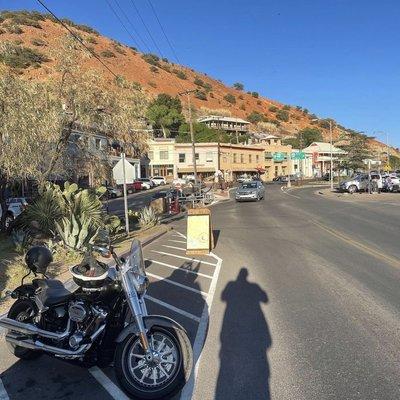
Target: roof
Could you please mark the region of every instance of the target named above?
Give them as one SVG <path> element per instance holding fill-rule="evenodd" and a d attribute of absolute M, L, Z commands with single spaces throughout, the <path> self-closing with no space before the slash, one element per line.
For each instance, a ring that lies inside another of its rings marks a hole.
<path fill-rule="evenodd" d="M 312 142 L 307 148 L 303 149 L 303 152 L 308 153 L 330 153 L 331 149 L 331 147 L 330 143 L 320 142 Z M 345 154 L 347 153 L 343 150 L 333 145 L 332 146 L 332 153 L 339 154 Z"/>
<path fill-rule="evenodd" d="M 198 119 L 198 122 L 209 122 L 213 121 L 226 122 L 231 122 L 238 123 L 249 124 L 251 123 L 247 121 L 240 118 L 230 117 L 223 116 L 219 116 L 209 115 L 211 116 L 202 117 Z"/>

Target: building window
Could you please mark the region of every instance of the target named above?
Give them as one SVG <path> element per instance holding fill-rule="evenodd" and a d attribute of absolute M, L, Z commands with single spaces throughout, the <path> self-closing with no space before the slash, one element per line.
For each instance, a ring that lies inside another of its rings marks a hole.
<path fill-rule="evenodd" d="M 199 153 L 195 153 L 195 158 L 197 162 L 199 159 Z"/>
<path fill-rule="evenodd" d="M 233 155 L 233 163 L 237 163 L 237 155 L 235 152 Z"/>
<path fill-rule="evenodd" d="M 100 150 L 101 150 L 102 146 L 101 139 L 99 138 L 95 138 L 95 149 Z"/>
<path fill-rule="evenodd" d="M 256 163 L 259 163 L 259 156 L 257 153 L 256 158 Z"/>
<path fill-rule="evenodd" d="M 160 151 L 159 154 L 160 160 L 168 160 L 169 156 L 168 150 L 164 151 Z"/>
<path fill-rule="evenodd" d="M 183 163 L 185 162 L 185 158 L 186 154 L 184 153 L 179 153 L 179 163 Z"/>
<path fill-rule="evenodd" d="M 211 152 L 206 152 L 206 162 L 213 162 L 213 153 Z"/>
<path fill-rule="evenodd" d="M 250 153 L 248 156 L 249 163 L 252 163 L 252 156 Z"/>
<path fill-rule="evenodd" d="M 153 151 L 149 151 L 148 154 L 148 158 L 151 160 L 155 159 L 154 158 L 154 152 Z"/>
<path fill-rule="evenodd" d="M 265 160 L 268 160 L 273 158 L 272 153 L 273 152 L 265 152 Z"/>
<path fill-rule="evenodd" d="M 244 154 L 240 154 L 240 163 L 243 164 L 244 162 Z"/>

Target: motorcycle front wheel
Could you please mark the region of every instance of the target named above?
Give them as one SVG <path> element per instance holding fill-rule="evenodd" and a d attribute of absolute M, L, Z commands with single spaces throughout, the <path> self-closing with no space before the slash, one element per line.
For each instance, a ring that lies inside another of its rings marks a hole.
<path fill-rule="evenodd" d="M 115 357 L 115 366 L 117 379 L 125 391 L 133 398 L 153 400 L 154 399 L 168 399 L 177 393 L 186 383 L 190 376 L 192 367 L 192 353 L 190 343 L 185 332 L 179 329 L 168 327 L 153 326 L 150 330 L 147 335 L 150 347 L 153 353 L 153 360 L 147 360 L 139 338 L 135 334 L 130 335 L 123 341 L 117 345 Z"/>

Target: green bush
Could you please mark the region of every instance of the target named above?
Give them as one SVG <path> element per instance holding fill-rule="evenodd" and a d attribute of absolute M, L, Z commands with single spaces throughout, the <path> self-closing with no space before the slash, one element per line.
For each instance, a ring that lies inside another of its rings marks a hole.
<path fill-rule="evenodd" d="M 202 86 L 201 87 L 204 85 L 204 81 L 198 77 L 197 76 L 194 80 L 194 84 L 198 86 Z"/>
<path fill-rule="evenodd" d="M 242 84 L 243 83 L 237 82 L 233 84 L 233 87 L 237 90 L 244 90 L 244 85 Z"/>
<path fill-rule="evenodd" d="M 259 93 L 257 92 L 253 92 L 251 93 L 252 97 L 257 98 L 259 97 Z"/>
<path fill-rule="evenodd" d="M 140 226 L 143 230 L 148 229 L 157 225 L 160 223 L 160 219 L 153 208 L 151 207 L 144 207 L 139 213 L 139 218 L 138 216 L 139 224 Z"/>
<path fill-rule="evenodd" d="M 281 121 L 288 122 L 289 120 L 289 115 L 288 111 L 284 110 L 279 110 L 276 114 L 276 118 Z"/>
<path fill-rule="evenodd" d="M 271 106 L 267 109 L 271 112 L 277 112 L 278 110 L 279 109 L 275 106 Z"/>
<path fill-rule="evenodd" d="M 157 67 L 153 65 L 150 66 L 150 71 L 154 73 L 158 73 L 159 71 Z"/>
<path fill-rule="evenodd" d="M 125 50 L 122 46 L 118 44 L 114 44 L 114 48 L 116 52 L 120 54 L 125 55 L 127 54 Z"/>
<path fill-rule="evenodd" d="M 196 98 L 201 100 L 205 101 L 207 100 L 207 96 L 205 92 L 201 90 L 196 90 L 195 94 L 194 95 Z"/>
<path fill-rule="evenodd" d="M 60 20 L 65 24 L 82 31 L 87 33 L 91 33 L 97 35 L 99 35 L 99 33 L 94 29 L 86 25 L 81 24 L 77 24 L 70 20 L 66 18 Z"/>
<path fill-rule="evenodd" d="M 288 111 L 292 108 L 288 105 L 284 105 L 282 109 Z"/>
<path fill-rule="evenodd" d="M 137 52 L 137 48 L 132 46 L 128 47 L 131 49 L 134 54 L 138 53 Z"/>
<path fill-rule="evenodd" d="M 306 108 L 303 109 L 303 114 L 308 114 L 309 110 Z"/>
<path fill-rule="evenodd" d="M 140 83 L 138 82 L 132 82 L 131 84 L 133 88 L 133 89 L 138 90 L 142 90 L 142 87 Z"/>
<path fill-rule="evenodd" d="M 143 54 L 142 57 L 146 62 L 150 64 L 155 66 L 159 66 L 159 63 L 160 59 L 157 55 L 149 53 L 145 54 Z"/>
<path fill-rule="evenodd" d="M 164 57 L 163 59 L 162 57 L 162 61 L 166 63 L 169 63 L 169 60 L 168 59 Z"/>
<path fill-rule="evenodd" d="M 114 58 L 116 57 L 114 53 L 110 50 L 105 50 L 101 52 L 100 55 L 105 58 Z"/>
<path fill-rule="evenodd" d="M 208 83 L 204 83 L 203 88 L 207 91 L 209 92 L 210 91 L 213 89 L 212 85 Z"/>
<path fill-rule="evenodd" d="M 46 46 L 46 42 L 41 39 L 37 38 L 35 38 L 31 40 L 31 43 L 35 46 L 41 47 Z"/>
<path fill-rule="evenodd" d="M 15 25 L 8 25 L 7 28 L 8 32 L 12 34 L 22 34 L 23 32 L 23 30 L 19 27 L 21 26 Z"/>
<path fill-rule="evenodd" d="M 187 79 L 187 75 L 182 71 L 178 71 L 177 70 L 176 75 L 179 79 L 185 80 Z"/>
<path fill-rule="evenodd" d="M 86 41 L 89 43 L 93 44 L 97 44 L 98 42 L 94 36 L 91 36 L 87 37 Z"/>
<path fill-rule="evenodd" d="M 262 114 L 256 111 L 253 111 L 252 113 L 247 116 L 247 120 L 252 123 L 265 122 L 265 116 Z"/>
<path fill-rule="evenodd" d="M 18 69 L 23 69 L 27 68 L 31 66 L 36 67 L 40 66 L 43 63 L 50 60 L 44 55 L 36 50 L 26 47 L 16 45 L 10 42 L 4 43 L 4 44 L 0 50 L 0 62 L 10 67 Z"/>
<path fill-rule="evenodd" d="M 236 97 L 229 93 L 224 96 L 224 100 L 232 104 L 235 104 L 236 102 Z"/>

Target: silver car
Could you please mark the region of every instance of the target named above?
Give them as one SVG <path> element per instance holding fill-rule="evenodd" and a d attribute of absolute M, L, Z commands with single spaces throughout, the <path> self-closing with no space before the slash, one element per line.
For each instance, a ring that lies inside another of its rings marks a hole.
<path fill-rule="evenodd" d="M 264 198 L 265 192 L 265 188 L 262 182 L 258 181 L 252 181 L 248 182 L 243 182 L 237 189 L 235 195 L 236 201 L 258 201 Z"/>

